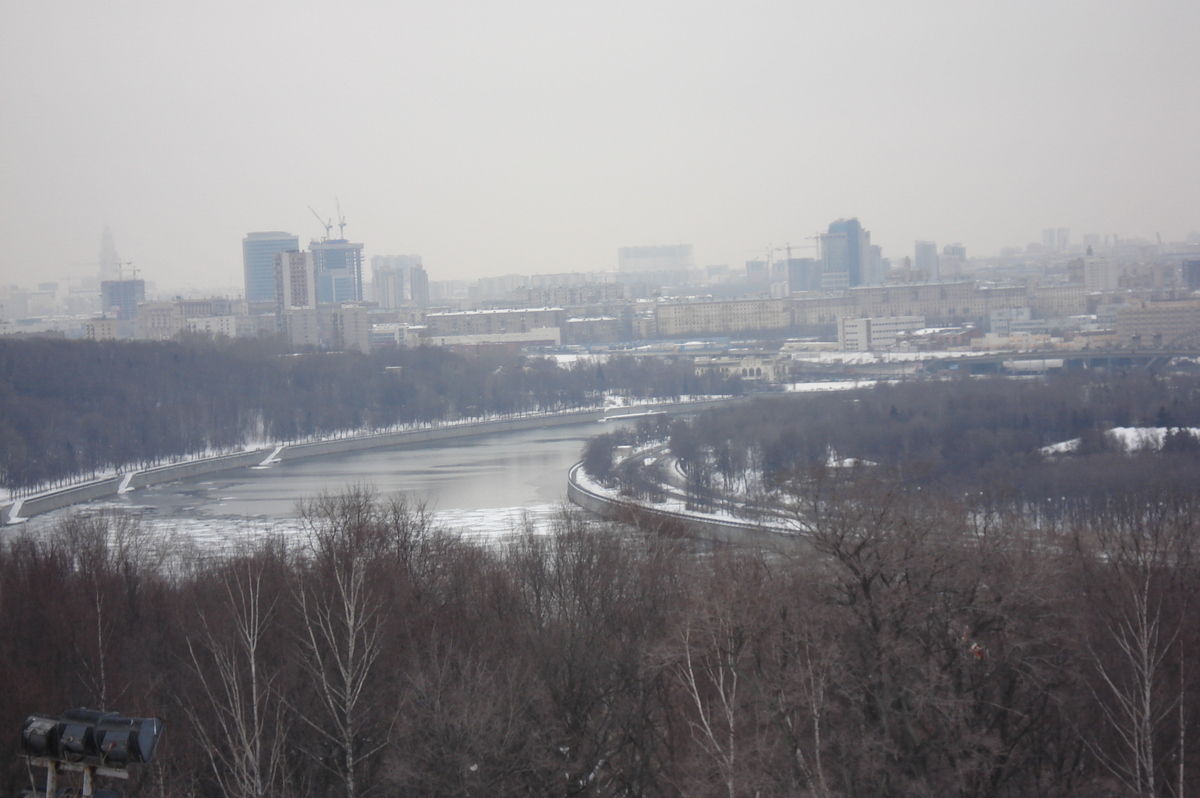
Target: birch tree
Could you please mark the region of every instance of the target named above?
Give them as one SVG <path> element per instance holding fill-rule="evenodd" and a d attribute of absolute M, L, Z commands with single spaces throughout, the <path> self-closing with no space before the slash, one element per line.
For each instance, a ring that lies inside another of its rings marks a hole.
<path fill-rule="evenodd" d="M 220 618 L 202 611 L 198 617 L 199 632 L 187 639 L 188 655 L 199 686 L 198 696 L 184 702 L 184 709 L 206 753 L 215 779 L 224 794 L 232 798 L 266 798 L 280 793 L 284 782 L 284 749 L 289 723 L 286 711 L 277 689 L 279 671 L 269 666 L 266 657 L 269 636 L 277 615 L 278 597 L 264 584 L 268 565 L 262 557 L 244 556 L 224 567 L 219 580 Z"/>
<path fill-rule="evenodd" d="M 1192 540 L 1196 532 L 1196 500 L 1171 495 L 1152 502 L 1109 499 L 1103 513 L 1090 523 L 1082 522 L 1075 532 L 1085 568 L 1096 569 L 1091 580 L 1103 611 L 1098 628 L 1087 645 L 1099 684 L 1092 690 L 1117 746 L 1092 743 L 1097 757 L 1131 794 L 1151 798 L 1160 794 L 1165 779 L 1170 779 L 1163 764 L 1169 756 L 1185 762 L 1184 685 L 1182 661 L 1174 663 L 1179 669 L 1178 685 L 1169 676 L 1167 664 L 1186 627 L 1188 599 L 1194 590 Z M 1174 752 L 1163 750 L 1163 731 L 1179 718 Z M 1180 768 L 1172 788 L 1180 796 L 1184 792 L 1184 770 Z"/>
<path fill-rule="evenodd" d="M 387 528 L 371 490 L 356 487 L 338 495 L 320 497 L 302 508 L 302 517 L 309 530 L 309 568 L 294 592 L 299 612 L 304 666 L 312 680 L 319 714 L 315 717 L 301 711 L 300 716 L 333 755 L 319 758 L 339 779 L 345 798 L 357 798 L 363 793 L 365 768 L 387 744 L 386 712 L 381 709 L 381 691 L 376 679 L 390 602 L 374 570 L 384 561 L 388 543 Z"/>

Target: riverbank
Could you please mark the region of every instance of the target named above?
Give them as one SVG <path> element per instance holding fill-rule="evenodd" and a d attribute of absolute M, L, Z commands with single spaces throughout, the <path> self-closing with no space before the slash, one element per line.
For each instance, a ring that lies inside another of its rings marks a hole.
<path fill-rule="evenodd" d="M 416 429 L 376 432 L 294 444 L 273 444 L 242 452 L 198 459 L 106 476 L 90 482 L 43 492 L 32 496 L 0 503 L 0 524 L 15 524 L 57 509 L 116 496 L 146 487 L 243 468 L 269 468 L 279 462 L 341 454 L 368 449 L 427 445 L 432 442 L 504 432 L 560 426 L 604 419 L 606 412 L 598 407 L 563 412 L 458 422 Z"/>
<path fill-rule="evenodd" d="M 266 443 L 240 452 L 224 453 L 118 473 L 103 474 L 94 479 L 43 491 L 26 497 L 0 500 L 0 526 L 17 524 L 45 513 L 71 506 L 114 497 L 148 487 L 245 468 L 266 469 L 280 462 L 334 455 L 379 448 L 419 446 L 446 440 L 604 420 L 622 420 L 660 414 L 689 414 L 743 400 L 748 397 L 687 397 L 680 401 L 626 403 L 611 401 L 604 406 L 544 413 L 531 413 L 514 416 L 459 420 L 414 427 L 357 433 L 342 433 L 322 439 L 284 443 Z"/>
<path fill-rule="evenodd" d="M 694 512 L 682 508 L 672 509 L 652 503 L 636 502 L 622 497 L 615 491 L 597 483 L 584 470 L 581 463 L 576 463 L 568 473 L 567 495 L 570 502 L 601 517 L 613 520 L 628 520 L 633 513 L 660 521 L 682 524 L 689 532 L 703 539 L 721 543 L 749 544 L 764 547 L 774 547 L 797 544 L 801 539 L 794 531 L 747 521 L 725 514 Z"/>

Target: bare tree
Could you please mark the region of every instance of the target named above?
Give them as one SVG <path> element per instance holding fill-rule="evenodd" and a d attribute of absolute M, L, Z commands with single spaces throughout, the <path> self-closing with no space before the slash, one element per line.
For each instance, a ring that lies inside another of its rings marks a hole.
<path fill-rule="evenodd" d="M 345 798 L 357 798 L 363 792 L 363 770 L 387 744 L 388 713 L 382 706 L 380 685 L 376 682 L 377 664 L 383 651 L 390 601 L 375 570 L 386 560 L 391 540 L 374 493 L 367 488 L 353 488 L 336 495 L 323 495 L 302 507 L 302 518 L 309 531 L 308 569 L 294 593 L 300 616 L 304 664 L 313 681 L 319 717 L 301 711 L 300 716 L 333 751 L 333 758 L 319 757 L 341 782 Z"/>
<path fill-rule="evenodd" d="M 677 664 L 677 672 L 695 712 L 689 723 L 694 738 L 715 764 L 727 798 L 736 798 L 737 788 L 739 699 L 739 684 L 741 677 L 741 659 L 746 641 L 741 629 L 726 623 L 716 623 L 698 635 L 692 627 L 686 626 L 682 633 L 682 661 Z"/>
<path fill-rule="evenodd" d="M 200 687 L 197 699 L 186 698 L 182 705 L 207 755 L 216 781 L 224 794 L 233 798 L 262 798 L 280 793 L 284 782 L 284 748 L 289 724 L 288 715 L 277 689 L 278 672 L 268 666 L 265 658 L 270 630 L 275 621 L 278 599 L 264 584 L 268 563 L 265 557 L 246 555 L 220 567 L 218 582 L 222 606 L 220 619 L 201 612 L 198 617 L 199 633 L 187 641 L 191 665 Z"/>
<path fill-rule="evenodd" d="M 680 707 L 692 740 L 702 754 L 699 781 L 684 777 L 686 793 L 692 794 L 705 790 L 704 783 L 720 784 L 720 793 L 730 798 L 758 790 L 776 735 L 770 728 L 771 702 L 763 689 L 763 639 L 767 637 L 775 604 L 768 590 L 773 583 L 764 558 L 734 551 L 717 554 L 693 574 L 695 592 L 677 622 L 676 644 L 664 646 L 668 667 L 682 691 L 687 707 Z"/>
<path fill-rule="evenodd" d="M 474 651 L 434 643 L 408 670 L 395 745 L 385 767 L 388 786 L 402 794 L 453 796 L 537 794 L 548 791 L 557 762 L 551 758 L 545 726 L 537 723 L 541 695 L 527 665 L 494 649 Z"/>
<path fill-rule="evenodd" d="M 1159 795 L 1164 774 L 1162 732 L 1169 717 L 1180 716 L 1175 756 L 1184 761 L 1185 725 L 1182 720 L 1184 693 L 1182 662 L 1177 664 L 1181 676 L 1178 690 L 1168 683 L 1166 664 L 1186 625 L 1188 597 L 1193 587 L 1185 580 L 1192 566 L 1192 541 L 1196 532 L 1196 501 L 1190 497 L 1166 496 L 1154 502 L 1130 501 L 1119 496 L 1106 502 L 1102 513 L 1093 519 L 1081 519 L 1075 531 L 1085 567 L 1098 572 L 1092 578 L 1103 613 L 1098 633 L 1087 643 L 1100 685 L 1092 689 L 1109 728 L 1115 735 L 1120 753 L 1093 742 L 1098 759 L 1134 794 L 1148 798 Z M 1175 790 L 1182 796 L 1184 772 L 1181 768 Z M 1100 650 L 1111 647 L 1114 657 Z"/>
<path fill-rule="evenodd" d="M 129 657 L 131 645 L 122 627 L 136 622 L 142 611 L 147 585 L 167 570 L 174 542 L 168 536 L 155 534 L 135 516 L 125 513 L 101 512 L 72 514 L 56 525 L 51 536 L 51 544 L 62 552 L 81 581 L 83 606 L 78 620 L 88 628 L 88 642 L 80 644 L 79 660 L 90 703 L 100 708 L 107 708 L 125 697 L 128 684 L 114 677 L 113 662 Z"/>

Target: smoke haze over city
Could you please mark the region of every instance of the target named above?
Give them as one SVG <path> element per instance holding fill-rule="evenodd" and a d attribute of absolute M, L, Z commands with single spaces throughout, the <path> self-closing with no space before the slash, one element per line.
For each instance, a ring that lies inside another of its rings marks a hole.
<path fill-rule="evenodd" d="M 691 243 L 697 264 L 740 264 L 772 246 L 803 246 L 836 217 L 859 217 L 888 256 L 909 254 L 915 240 L 960 241 L 979 255 L 1038 240 L 1044 228 L 1179 240 L 1199 228 L 1200 4 L 1187 0 L 973 4 L 933 0 L 905 3 L 553 3 L 213 2 L 198 4 L 8 0 L 0 11 L 0 282 L 27 283 L 95 273 L 101 232 L 111 225 L 121 256 L 159 285 L 243 286 L 242 238 L 252 230 L 286 230 L 306 242 L 325 233 L 308 206 L 335 222 L 339 197 L 349 239 L 365 243 L 367 255 L 418 251 L 437 278 L 469 279 L 493 274 L 612 270 L 619 246 Z"/>

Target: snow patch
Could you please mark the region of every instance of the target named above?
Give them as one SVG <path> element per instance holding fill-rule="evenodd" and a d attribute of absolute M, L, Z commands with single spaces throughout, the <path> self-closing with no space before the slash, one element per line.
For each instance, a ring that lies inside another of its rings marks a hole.
<path fill-rule="evenodd" d="M 1114 445 L 1125 452 L 1144 450 L 1160 450 L 1168 434 L 1175 431 L 1183 431 L 1200 440 L 1200 428 L 1138 427 L 1115 427 L 1104 433 Z M 1048 456 L 1073 452 L 1078 449 L 1081 439 L 1078 438 L 1041 447 L 1040 452 Z"/>

